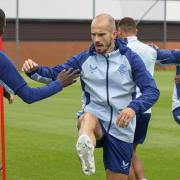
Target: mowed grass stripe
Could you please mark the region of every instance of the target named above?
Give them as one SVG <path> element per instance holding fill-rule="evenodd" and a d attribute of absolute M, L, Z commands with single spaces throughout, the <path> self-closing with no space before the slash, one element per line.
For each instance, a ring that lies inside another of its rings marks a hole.
<path fill-rule="evenodd" d="M 65 89 L 60 93 L 50 98 L 31 105 L 24 104 L 17 96 L 14 103 L 11 107 L 6 101 L 5 107 L 6 129 L 6 149 L 7 171 L 7 179 L 10 180 L 86 180 L 90 179 L 97 180 L 105 180 L 101 148 L 95 151 L 96 165 L 96 174 L 92 177 L 88 177 L 82 174 L 80 163 L 76 155 L 75 147 L 77 134 L 76 121 L 76 112 L 81 109 L 81 92 L 80 83 L 78 82 L 77 84 Z M 179 127 L 174 121 L 171 114 L 171 101 L 173 86 L 174 71 L 159 71 L 154 73 L 158 86 L 161 91 L 161 95 L 160 99 L 153 109 L 153 115 L 150 123 L 148 135 L 145 144 L 139 147 L 138 151 L 143 161 L 148 180 L 180 180 L 180 174 L 179 170 L 180 164 L 180 134 Z M 30 86 L 35 87 L 41 85 L 28 79 Z"/>

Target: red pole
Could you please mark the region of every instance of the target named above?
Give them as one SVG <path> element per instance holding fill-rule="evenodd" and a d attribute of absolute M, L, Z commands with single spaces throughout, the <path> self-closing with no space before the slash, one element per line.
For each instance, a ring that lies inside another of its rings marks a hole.
<path fill-rule="evenodd" d="M 4 118 L 4 104 L 3 89 L 1 85 L 0 87 L 0 104 L 1 120 L 1 147 L 2 151 L 1 149 L 2 153 L 1 151 L 2 155 L 1 154 L 2 158 L 2 180 L 6 180 L 6 168 L 5 164 L 6 166 L 5 161 L 5 133 Z"/>
<path fill-rule="evenodd" d="M 2 50 L 2 37 L 0 35 L 0 50 Z"/>
<path fill-rule="evenodd" d="M 1 168 L 2 174 L 2 180 L 6 180 L 6 168 L 5 164 L 6 166 L 5 159 L 5 132 L 4 117 L 4 97 L 3 88 L 4 87 L 0 86 L 0 107 L 1 119 L 0 124 L 1 122 L 0 128 L 1 126 L 1 150 L 2 166 L 2 170 Z M 0 52 L 2 49 L 2 38 L 0 35 Z"/>

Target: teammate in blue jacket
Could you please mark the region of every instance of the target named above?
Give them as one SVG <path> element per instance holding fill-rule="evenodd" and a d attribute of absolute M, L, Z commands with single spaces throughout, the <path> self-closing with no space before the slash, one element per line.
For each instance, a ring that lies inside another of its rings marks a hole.
<path fill-rule="evenodd" d="M 79 127 L 79 135 L 76 146 L 77 152 L 81 162 L 83 172 L 88 175 L 92 175 L 95 171 L 95 166 L 93 152 L 95 147 L 103 147 L 104 155 L 104 165 L 106 172 L 107 180 L 124 180 L 128 178 L 129 170 L 131 164 L 132 152 L 132 146 L 136 121 L 136 114 L 142 113 L 151 107 L 157 100 L 159 96 L 159 91 L 157 88 L 154 80 L 150 74 L 146 69 L 144 64 L 139 56 L 133 52 L 120 40 L 115 38 L 117 34 L 116 31 L 115 21 L 113 17 L 107 14 L 100 14 L 93 19 L 91 26 L 91 34 L 93 45 L 88 49 L 71 58 L 63 64 L 51 68 L 39 66 L 31 72 L 31 68 L 29 68 L 29 62 L 32 66 L 34 62 L 31 60 L 26 61 L 22 68 L 33 79 L 38 79 L 44 77 L 44 80 L 55 80 L 58 73 L 65 69 L 71 68 L 80 69 L 80 75 L 83 94 L 82 98 L 83 102 L 82 110 L 79 114 L 78 129 Z M 140 88 L 142 94 L 139 98 L 135 98 L 136 86 Z"/>
<path fill-rule="evenodd" d="M 147 69 L 153 77 L 154 71 L 155 63 L 168 64 L 175 64 L 180 63 L 180 50 L 167 50 L 155 49 L 142 42 L 138 40 L 137 35 L 137 29 L 135 21 L 130 17 L 123 17 L 118 23 L 118 37 L 124 40 L 129 48 L 130 48 L 139 55 L 142 59 Z M 132 165 L 129 177 L 129 180 L 134 180 L 136 175 L 137 180 L 138 179 L 145 179 L 144 171 L 142 163 L 140 160 L 139 156 L 137 155 L 136 151 L 138 144 L 143 144 L 146 137 L 149 121 L 151 117 L 151 109 L 148 109 L 147 111 L 141 114 L 137 114 L 137 117 L 135 133 L 133 145 L 133 152 Z M 141 94 L 139 88 L 136 88 L 136 97 L 139 97 Z"/>
<path fill-rule="evenodd" d="M 172 106 L 172 113 L 175 121 L 180 125 L 180 66 L 179 63 L 176 67 L 176 75 L 174 80 L 175 80 L 173 95 L 172 100 L 173 100 L 172 103 L 173 101 Z"/>
<path fill-rule="evenodd" d="M 27 103 L 32 103 L 48 97 L 62 90 L 62 88 L 67 86 L 70 85 L 75 82 L 75 78 L 79 77 L 78 76 L 78 70 L 72 71 L 74 70 L 70 69 L 66 72 L 64 71 L 59 74 L 54 81 L 47 85 L 43 87 L 37 88 L 31 88 L 27 86 L 27 84 L 21 76 L 16 69 L 14 65 L 6 55 L 1 51 L 0 52 L 0 81 L 4 83 L 6 85 L 16 94 L 24 101 Z M 6 23 L 5 15 L 4 11 L 0 8 L 0 36 L 3 34 Z"/>

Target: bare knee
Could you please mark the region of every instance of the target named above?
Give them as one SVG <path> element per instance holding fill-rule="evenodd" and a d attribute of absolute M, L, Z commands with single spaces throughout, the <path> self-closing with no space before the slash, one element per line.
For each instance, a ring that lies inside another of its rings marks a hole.
<path fill-rule="evenodd" d="M 81 129 L 93 132 L 96 138 L 96 139 L 100 139 L 102 136 L 102 130 L 98 120 L 96 116 L 93 114 L 89 112 L 84 113 L 79 119 L 78 126 L 79 131 L 80 130 L 83 130 Z"/>
<path fill-rule="evenodd" d="M 89 127 L 94 126 L 94 129 L 97 122 L 97 119 L 95 115 L 89 112 L 87 112 L 83 114 L 79 119 L 79 124 L 78 122 L 79 129 L 81 126 L 88 125 Z"/>
<path fill-rule="evenodd" d="M 94 114 L 90 112 L 87 112 L 85 113 L 81 116 L 80 116 L 79 120 L 82 121 L 86 120 L 97 119 L 95 115 Z"/>

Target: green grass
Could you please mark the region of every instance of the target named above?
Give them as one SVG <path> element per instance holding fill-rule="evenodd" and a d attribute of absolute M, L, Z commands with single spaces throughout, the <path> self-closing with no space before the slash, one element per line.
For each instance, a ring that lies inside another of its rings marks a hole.
<path fill-rule="evenodd" d="M 76 113 L 81 107 L 80 99 L 81 91 L 78 83 L 58 94 L 50 98 L 31 105 L 24 104 L 17 96 L 13 105 L 9 105 L 5 103 L 6 142 L 6 153 L 7 175 L 7 180 L 86 180 L 90 179 L 97 180 L 104 180 L 105 176 L 102 159 L 102 149 L 95 150 L 96 168 L 96 174 L 92 177 L 88 177 L 82 174 L 79 161 L 76 155 L 75 146 L 77 134 L 76 123 Z M 141 157 L 145 167 L 146 174 L 149 180 L 180 180 L 180 174 L 179 170 L 180 164 L 180 132 L 179 127 L 174 121 L 171 115 L 171 100 L 173 85 L 173 81 L 174 71 L 159 71 L 154 74 L 161 92 L 161 97 L 157 104 L 153 107 L 153 116 L 151 121 L 147 138 L 145 144 L 139 147 L 138 152 Z M 37 86 L 37 84 L 29 80 L 27 81 L 32 87 Z"/>

